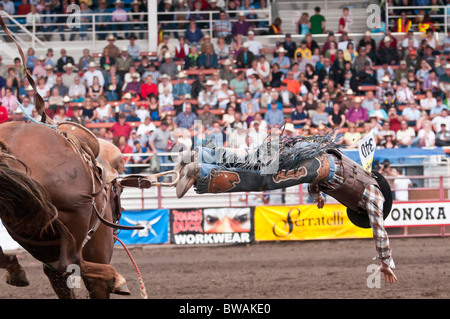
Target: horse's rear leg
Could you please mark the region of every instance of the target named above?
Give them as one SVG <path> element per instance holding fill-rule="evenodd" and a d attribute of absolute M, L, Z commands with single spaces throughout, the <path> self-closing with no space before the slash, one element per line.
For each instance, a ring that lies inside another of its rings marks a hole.
<path fill-rule="evenodd" d="M 52 287 L 59 299 L 77 299 L 75 294 L 74 289 L 69 288 L 67 281 L 68 275 L 59 271 L 55 269 L 52 269 L 45 265 L 43 265 L 43 269 L 50 282 Z"/>
<path fill-rule="evenodd" d="M 5 254 L 0 246 L 0 268 L 6 269 L 5 275 L 6 283 L 15 286 L 21 287 L 28 286 L 29 284 L 24 270 L 19 263 L 16 256 Z"/>
<path fill-rule="evenodd" d="M 81 274 L 81 278 L 90 278 L 104 281 L 110 289 L 110 292 L 120 294 L 130 294 L 126 285 L 126 281 L 111 265 L 90 262 L 83 260 L 82 253 L 82 244 L 88 232 L 92 209 L 91 202 L 79 203 L 80 209 L 72 212 L 66 212 L 63 214 L 60 210 L 60 218 L 62 222 L 67 228 L 69 232 L 61 232 L 60 256 L 58 270 L 62 272 L 67 272 L 67 266 L 74 264 L 80 266 Z"/>

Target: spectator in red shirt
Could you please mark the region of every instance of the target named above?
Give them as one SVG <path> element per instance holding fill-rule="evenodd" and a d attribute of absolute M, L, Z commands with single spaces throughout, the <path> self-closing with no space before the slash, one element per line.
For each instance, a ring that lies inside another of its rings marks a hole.
<path fill-rule="evenodd" d="M 8 121 L 9 119 L 8 113 L 7 109 L 3 106 L 0 106 L 0 124 Z"/>
<path fill-rule="evenodd" d="M 128 141 L 128 139 L 132 130 L 132 127 L 127 123 L 126 122 L 126 115 L 122 113 L 118 115 L 118 122 L 113 125 L 110 129 L 110 133 L 111 131 L 113 133 L 113 137 L 116 137 L 125 136 Z"/>
<path fill-rule="evenodd" d="M 141 87 L 141 94 L 140 94 L 143 99 L 147 99 L 151 98 L 148 96 L 153 93 L 154 96 L 158 96 L 158 88 L 156 84 L 154 83 L 153 82 L 153 78 L 151 74 L 150 73 L 147 75 L 146 82 Z"/>
<path fill-rule="evenodd" d="M 28 0 L 22 0 L 22 3 L 18 6 L 16 15 L 26 15 L 31 12 L 31 6 L 28 2 Z"/>
<path fill-rule="evenodd" d="M 339 33 L 350 32 L 349 27 L 352 21 L 351 17 L 349 15 L 349 10 L 348 8 L 344 8 L 343 10 L 343 14 L 339 21 Z"/>

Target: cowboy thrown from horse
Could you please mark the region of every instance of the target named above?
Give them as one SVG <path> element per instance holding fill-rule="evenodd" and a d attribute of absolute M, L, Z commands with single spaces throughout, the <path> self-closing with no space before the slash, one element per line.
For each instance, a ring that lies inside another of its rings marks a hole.
<path fill-rule="evenodd" d="M 176 185 L 178 198 L 182 198 L 193 185 L 197 194 L 208 193 L 245 192 L 273 190 L 308 183 L 308 191 L 319 209 L 323 208 L 325 201 L 322 193 L 329 195 L 347 207 L 348 217 L 355 225 L 364 228 L 372 228 L 375 245 L 381 264 L 378 271 L 383 272 L 386 282 L 393 283 L 398 280 L 393 271 L 395 266 L 388 236 L 384 226 L 384 220 L 390 212 L 392 201 L 392 195 L 388 184 L 381 174 L 367 172 L 362 166 L 350 159 L 337 149 L 331 134 L 329 133 L 324 136 L 300 136 L 281 139 L 276 143 L 265 143 L 250 153 L 239 153 L 235 150 L 213 147 L 196 147 L 194 151 L 184 151 L 179 154 L 179 163 L 174 169 L 180 173 L 180 178 Z M 278 144 L 278 154 L 274 145 Z"/>

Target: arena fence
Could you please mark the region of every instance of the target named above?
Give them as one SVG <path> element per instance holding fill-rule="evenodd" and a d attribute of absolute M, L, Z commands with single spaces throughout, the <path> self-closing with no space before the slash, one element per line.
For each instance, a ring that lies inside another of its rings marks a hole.
<path fill-rule="evenodd" d="M 121 224 L 126 225 L 146 225 L 145 229 L 141 231 L 121 231 L 119 237 L 127 244 L 164 244 L 185 245 L 248 244 L 253 242 L 274 241 L 322 240 L 372 238 L 373 234 L 371 228 L 364 229 L 357 227 L 351 223 L 346 214 L 346 207 L 340 204 L 326 204 L 323 209 L 319 209 L 314 205 L 293 205 L 234 207 L 217 207 L 143 210 L 123 211 Z M 391 213 L 385 221 L 385 225 L 390 237 L 437 236 L 448 236 L 446 229 L 450 223 L 450 202 L 419 202 L 417 203 L 394 203 Z"/>
<path fill-rule="evenodd" d="M 239 207 L 192 207 L 193 205 L 177 208 L 135 209 L 123 211 L 120 224 L 131 226 L 140 225 L 146 227 L 141 230 L 121 230 L 118 236 L 121 241 L 128 245 L 168 244 L 181 245 L 200 245 L 247 244 L 264 241 L 284 241 L 319 240 L 372 238 L 372 228 L 365 229 L 359 228 L 352 224 L 346 215 L 346 207 L 336 202 L 332 203 L 328 202 L 323 209 L 319 209 L 313 204 L 243 205 Z M 450 201 L 444 194 L 445 200 L 439 200 L 435 197 L 429 200 L 413 201 L 395 201 L 390 214 L 385 221 L 385 226 L 390 238 L 402 237 L 449 236 L 450 216 Z M 13 250 L 21 248 L 8 234 L 6 230 L 0 223 L 0 239 L 5 250 Z M 190 201 L 197 204 L 205 195 L 196 195 Z M 440 194 L 449 190 L 438 187 Z M 441 181 L 447 177 L 436 177 Z"/>
<path fill-rule="evenodd" d="M 448 236 L 450 221 L 450 175 L 411 175 L 398 177 L 397 179 L 410 179 L 412 185 L 405 188 L 400 188 L 393 177 L 387 177 L 394 195 L 394 203 L 391 215 L 392 219 L 390 224 L 387 224 L 388 231 L 392 237 L 419 236 Z M 123 196 L 124 202 L 134 202 L 133 209 L 139 210 L 158 209 L 193 209 L 193 203 L 196 209 L 214 208 L 229 209 L 240 209 L 246 207 L 258 207 L 263 206 L 275 211 L 282 211 L 286 209 L 281 207 L 316 207 L 309 195 L 305 184 L 268 192 L 210 194 L 198 195 L 192 189 L 181 199 L 177 199 L 174 188 L 155 187 L 148 190 L 141 190 L 130 193 L 125 192 Z M 336 208 L 338 203 L 335 199 L 326 196 L 326 205 Z M 443 167 L 442 172 L 448 170 Z"/>

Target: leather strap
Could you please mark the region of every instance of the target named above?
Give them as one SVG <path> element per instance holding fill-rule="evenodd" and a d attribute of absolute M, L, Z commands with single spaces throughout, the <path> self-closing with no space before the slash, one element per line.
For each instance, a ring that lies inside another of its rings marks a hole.
<path fill-rule="evenodd" d="M 41 123 L 47 123 L 53 125 L 54 123 L 52 119 L 47 117 L 44 111 L 44 104 L 45 104 L 43 99 L 37 91 L 36 85 L 34 80 L 28 70 L 26 64 L 26 59 L 21 47 L 10 32 L 6 26 L 4 22 L 2 17 L 0 15 L 0 24 L 2 28 L 5 32 L 12 40 L 16 45 L 18 49 L 20 55 L 22 59 L 22 63 L 24 67 L 25 74 L 30 84 L 35 92 L 35 107 L 37 111 L 41 116 Z"/>

